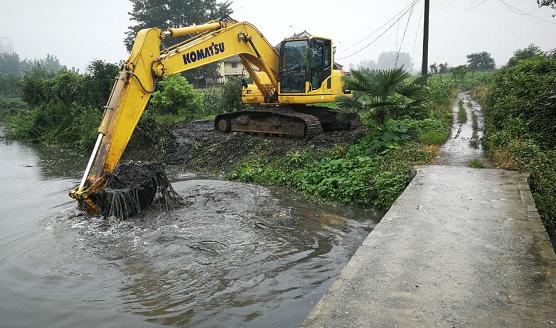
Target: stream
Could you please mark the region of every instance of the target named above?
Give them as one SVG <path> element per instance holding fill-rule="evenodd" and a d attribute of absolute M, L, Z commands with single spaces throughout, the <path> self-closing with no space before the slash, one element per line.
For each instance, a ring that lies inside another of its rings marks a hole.
<path fill-rule="evenodd" d="M 295 327 L 305 318 L 383 214 L 371 209 L 317 205 L 287 192 L 246 184 L 199 178 L 175 168 L 168 171 L 174 187 L 184 198 L 184 205 L 172 211 L 153 209 L 142 215 L 125 221 L 86 217 L 76 208 L 76 204 L 66 193 L 78 183 L 87 158 L 40 146 L 1 141 L 0 149 L 0 327 L 152 327 L 166 325 L 184 327 Z"/>

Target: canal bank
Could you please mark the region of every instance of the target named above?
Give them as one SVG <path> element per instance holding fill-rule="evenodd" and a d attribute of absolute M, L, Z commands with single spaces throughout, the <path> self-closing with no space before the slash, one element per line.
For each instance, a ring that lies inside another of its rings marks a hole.
<path fill-rule="evenodd" d="M 301 327 L 546 327 L 556 323 L 556 257 L 548 236 L 537 212 L 527 181 L 527 174 L 495 169 L 474 169 L 462 166 L 474 157 L 483 155 L 473 150 L 461 152 L 470 141 L 463 140 L 468 123 L 455 123 L 451 140 L 441 149 L 439 162 L 445 164 L 419 168 L 414 179 L 363 243 L 331 287 L 303 323 Z M 475 103 L 463 108 L 480 111 L 480 106 Z M 463 92 L 458 98 L 466 103 L 472 101 Z M 458 150 L 466 156 L 463 161 L 453 150 Z"/>

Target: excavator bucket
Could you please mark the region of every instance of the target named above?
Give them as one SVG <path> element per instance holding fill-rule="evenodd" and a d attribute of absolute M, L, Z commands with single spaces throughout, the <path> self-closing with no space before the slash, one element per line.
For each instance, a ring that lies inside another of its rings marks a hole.
<path fill-rule="evenodd" d="M 109 175 L 105 188 L 99 190 L 90 195 L 89 198 L 95 205 L 99 209 L 101 214 L 107 217 L 114 216 L 121 219 L 126 219 L 147 209 L 154 203 L 158 204 L 169 209 L 174 207 L 180 203 L 180 198 L 173 189 L 162 166 L 158 164 L 129 162 L 118 165 L 112 174 Z"/>

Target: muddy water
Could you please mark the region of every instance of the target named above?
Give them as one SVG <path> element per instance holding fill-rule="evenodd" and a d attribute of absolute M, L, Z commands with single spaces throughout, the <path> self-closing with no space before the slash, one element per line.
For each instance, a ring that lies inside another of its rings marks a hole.
<path fill-rule="evenodd" d="M 133 327 L 169 325 L 173 326 L 220 327 L 294 327 L 307 315 L 378 220 L 381 214 L 371 210 L 317 206 L 283 192 L 250 185 L 219 181 L 194 179 L 191 175 L 173 172 L 174 188 L 184 196 L 184 206 L 172 212 L 153 210 L 144 216 L 123 222 L 87 218 L 81 215 L 67 195 L 67 191 L 78 183 L 78 177 L 86 159 L 51 150 L 14 143 L 0 145 L 0 327 Z"/>

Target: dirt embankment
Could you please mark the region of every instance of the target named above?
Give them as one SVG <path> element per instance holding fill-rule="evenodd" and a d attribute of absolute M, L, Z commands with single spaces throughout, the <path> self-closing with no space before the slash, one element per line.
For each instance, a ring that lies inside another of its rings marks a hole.
<path fill-rule="evenodd" d="M 167 131 L 158 131 L 163 134 L 160 142 L 152 149 L 137 153 L 137 147 L 128 154 L 127 158 L 144 159 L 155 157 L 167 164 L 181 166 L 184 170 L 215 175 L 223 175 L 240 160 L 258 150 L 264 148 L 266 156 L 274 158 L 284 155 L 291 150 L 298 150 L 313 149 L 317 151 L 325 151 L 339 144 L 351 143 L 364 135 L 366 131 L 362 128 L 352 131 L 340 131 L 324 133 L 310 139 L 294 139 L 236 133 L 222 133 L 215 131 L 212 121 L 196 121 L 184 124 L 175 125 Z"/>

